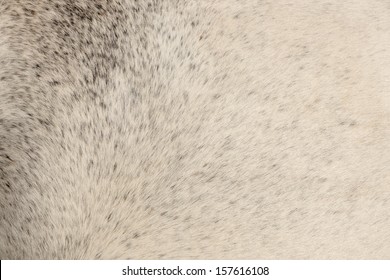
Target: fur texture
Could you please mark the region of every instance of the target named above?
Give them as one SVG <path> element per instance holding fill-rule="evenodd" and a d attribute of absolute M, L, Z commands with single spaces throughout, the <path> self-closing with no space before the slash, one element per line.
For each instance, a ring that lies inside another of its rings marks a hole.
<path fill-rule="evenodd" d="M 269 259 L 390 259 L 390 5 L 386 0 L 269 0 L 112 0 L 2 0 L 0 7 L 0 259 L 165 259 L 169 258 L 216 259 L 264 258 Z"/>

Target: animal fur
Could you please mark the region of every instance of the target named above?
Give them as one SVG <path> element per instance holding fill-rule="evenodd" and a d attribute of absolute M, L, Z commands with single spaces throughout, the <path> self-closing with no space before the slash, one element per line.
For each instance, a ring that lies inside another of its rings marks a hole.
<path fill-rule="evenodd" d="M 384 0 L 269 0 L 105 0 L 1 0 L 0 5 L 0 259 L 187 259 L 389 259 L 390 254 L 390 4 Z"/>

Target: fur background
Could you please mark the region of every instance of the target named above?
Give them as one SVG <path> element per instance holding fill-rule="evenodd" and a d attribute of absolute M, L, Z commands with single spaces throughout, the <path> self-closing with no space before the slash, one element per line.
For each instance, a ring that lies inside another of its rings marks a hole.
<path fill-rule="evenodd" d="M 385 0 L 160 0 L 72 0 L 0 0 L 0 259 L 345 259 L 390 259 L 390 3 Z"/>

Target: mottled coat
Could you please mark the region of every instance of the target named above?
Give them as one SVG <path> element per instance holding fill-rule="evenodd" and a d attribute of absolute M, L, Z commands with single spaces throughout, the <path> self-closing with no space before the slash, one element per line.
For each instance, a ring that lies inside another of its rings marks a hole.
<path fill-rule="evenodd" d="M 390 258 L 390 6 L 387 0 L 148 0 L 0 0 L 0 259 L 78 259 L 257 258 L 280 259 L 315 258 Z"/>

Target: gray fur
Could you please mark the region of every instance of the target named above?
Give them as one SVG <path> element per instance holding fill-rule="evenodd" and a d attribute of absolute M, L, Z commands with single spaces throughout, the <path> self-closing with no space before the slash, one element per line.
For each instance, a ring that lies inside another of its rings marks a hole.
<path fill-rule="evenodd" d="M 390 258 L 390 22 L 388 1 L 380 0 L 301 0 L 258 1 L 254 0 L 122 0 L 107 1 L 99 0 L 3 0 L 0 5 L 0 259 L 72 259 L 265 258 L 269 259 L 324 258 Z"/>

